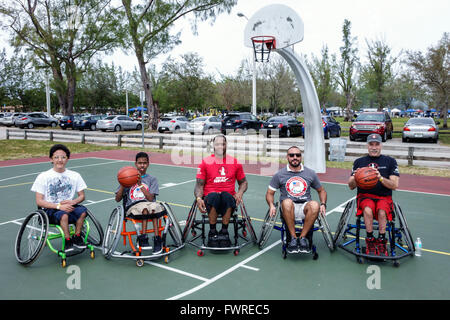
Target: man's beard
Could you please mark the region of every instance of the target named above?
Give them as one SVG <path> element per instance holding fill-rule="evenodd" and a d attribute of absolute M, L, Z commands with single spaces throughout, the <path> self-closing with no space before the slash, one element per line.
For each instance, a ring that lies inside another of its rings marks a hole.
<path fill-rule="evenodd" d="M 290 165 L 295 168 L 299 167 L 301 163 L 299 160 L 295 165 L 293 162 L 289 162 Z"/>

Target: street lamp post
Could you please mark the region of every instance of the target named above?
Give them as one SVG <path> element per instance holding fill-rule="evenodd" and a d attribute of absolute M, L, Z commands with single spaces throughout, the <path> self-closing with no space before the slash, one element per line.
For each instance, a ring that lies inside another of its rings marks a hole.
<path fill-rule="evenodd" d="M 253 65 L 252 63 L 253 70 L 252 89 L 252 114 L 256 116 L 257 115 L 256 100 L 256 62 L 254 56 L 253 59 Z M 246 19 L 248 21 L 249 19 L 242 13 L 240 12 L 236 14 L 238 17 L 242 17 Z"/>

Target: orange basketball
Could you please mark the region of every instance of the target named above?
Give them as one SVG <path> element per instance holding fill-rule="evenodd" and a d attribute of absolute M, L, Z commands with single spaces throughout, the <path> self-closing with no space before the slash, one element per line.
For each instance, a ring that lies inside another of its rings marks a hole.
<path fill-rule="evenodd" d="M 358 187 L 362 189 L 371 189 L 375 187 L 378 182 L 378 178 L 376 170 L 370 167 L 363 167 L 365 168 L 360 168 L 355 175 L 355 180 Z"/>
<path fill-rule="evenodd" d="M 131 166 L 127 166 L 122 168 L 118 171 L 117 177 L 118 181 L 122 186 L 126 187 L 130 187 L 136 184 L 138 181 L 140 175 L 137 169 L 137 168 Z"/>

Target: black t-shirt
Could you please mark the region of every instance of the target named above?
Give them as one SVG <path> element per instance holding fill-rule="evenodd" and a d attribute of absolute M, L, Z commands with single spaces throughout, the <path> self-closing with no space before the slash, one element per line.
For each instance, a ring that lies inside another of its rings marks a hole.
<path fill-rule="evenodd" d="M 388 178 L 392 175 L 399 176 L 399 172 L 397 163 L 395 159 L 389 156 L 381 155 L 378 157 L 371 157 L 367 155 L 367 156 L 359 158 L 354 161 L 353 166 L 352 175 L 354 175 L 356 169 L 364 167 L 372 167 L 378 169 L 382 177 Z M 381 196 L 392 196 L 392 190 L 384 187 L 380 181 L 378 181 L 377 185 L 371 190 L 357 188 L 357 193 L 363 193 L 376 195 Z"/>

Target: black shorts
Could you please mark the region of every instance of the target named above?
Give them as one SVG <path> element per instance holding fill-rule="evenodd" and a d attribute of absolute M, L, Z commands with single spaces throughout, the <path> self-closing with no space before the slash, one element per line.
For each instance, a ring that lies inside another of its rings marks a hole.
<path fill-rule="evenodd" d="M 207 195 L 204 200 L 208 214 L 213 206 L 220 217 L 221 216 L 222 216 L 226 213 L 227 209 L 232 208 L 234 212 L 236 206 L 236 202 L 235 198 L 229 193 L 227 192 L 215 193 L 217 192 L 212 192 Z"/>

